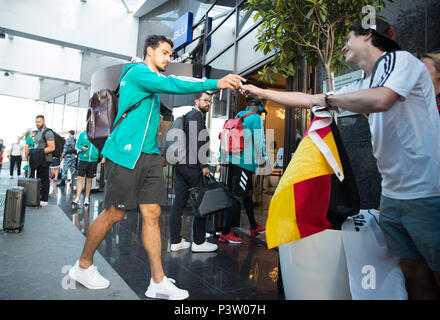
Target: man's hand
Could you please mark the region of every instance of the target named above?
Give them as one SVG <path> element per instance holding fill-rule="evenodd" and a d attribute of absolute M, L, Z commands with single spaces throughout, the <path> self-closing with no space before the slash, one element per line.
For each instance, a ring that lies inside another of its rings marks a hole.
<path fill-rule="evenodd" d="M 312 106 L 327 106 L 325 100 L 325 94 L 315 94 L 311 96 L 312 104 Z"/>
<path fill-rule="evenodd" d="M 263 99 L 262 91 L 264 90 L 264 89 L 257 87 L 253 85 L 243 85 L 243 89 L 246 94 L 252 98 Z"/>
<path fill-rule="evenodd" d="M 210 175 L 210 171 L 208 167 L 204 167 L 206 168 L 202 168 L 202 174 L 207 177 Z"/>
<path fill-rule="evenodd" d="M 228 75 L 218 80 L 218 84 L 217 85 L 218 89 L 236 89 L 240 88 L 240 81 L 244 82 L 247 80 L 242 77 L 238 75 L 232 74 L 228 74 Z"/>

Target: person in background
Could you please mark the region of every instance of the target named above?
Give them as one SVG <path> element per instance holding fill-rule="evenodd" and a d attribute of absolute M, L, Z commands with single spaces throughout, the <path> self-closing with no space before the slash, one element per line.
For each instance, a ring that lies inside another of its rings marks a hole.
<path fill-rule="evenodd" d="M 244 148 L 242 152 L 231 154 L 222 154 L 225 158 L 226 162 L 231 164 L 232 184 L 231 192 L 233 197 L 232 202 L 232 207 L 226 216 L 225 224 L 219 238 L 219 243 L 241 243 L 244 241 L 235 235 L 231 230 L 234 218 L 240 215 L 242 204 L 249 219 L 251 237 L 255 237 L 260 234 L 265 232 L 265 228 L 256 222 L 254 215 L 254 207 L 251 195 L 253 176 L 258 170 L 260 166 L 270 167 L 269 160 L 266 151 L 266 146 L 262 114 L 267 112 L 264 108 L 262 100 L 256 99 L 252 99 L 247 104 L 246 110 L 239 112 L 236 117 L 243 117 L 243 126 Z"/>
<path fill-rule="evenodd" d="M 90 199 L 89 201 L 92 184 L 92 180 L 96 175 L 97 168 L 99 156 L 100 155 L 99 151 L 90 141 L 87 137 L 86 129 L 80 135 L 76 144 L 76 148 L 79 152 L 78 157 L 79 161 L 78 168 L 77 191 L 76 198 L 71 202 L 75 205 L 80 205 L 81 202 L 80 199 L 83 188 L 84 182 L 84 178 L 86 178 L 86 187 L 84 203 L 85 206 L 89 206 Z"/>
<path fill-rule="evenodd" d="M 187 138 L 186 159 L 187 163 L 180 163 L 175 166 L 175 186 L 176 194 L 171 212 L 170 225 L 170 251 L 176 251 L 189 248 L 191 246 L 192 252 L 209 252 L 216 251 L 218 246 L 205 240 L 206 226 L 206 218 L 196 217 L 193 218 L 193 228 L 192 230 L 193 240 L 192 244 L 181 237 L 180 232 L 181 232 L 182 214 L 188 200 L 189 194 L 189 189 L 198 186 L 202 183 L 203 176 L 210 176 L 210 171 L 208 167 L 206 154 L 199 156 L 199 152 L 206 143 L 210 143 L 205 123 L 206 119 L 206 114 L 209 110 L 211 99 L 210 93 L 205 92 L 195 94 L 195 107 L 185 116 L 185 135 Z M 202 136 L 208 138 L 201 140 L 198 138 Z M 190 136 L 190 133 L 195 133 L 194 137 Z M 194 126 L 195 130 L 189 128 Z M 200 132 L 205 131 L 206 135 Z"/>
<path fill-rule="evenodd" d="M 24 151 L 25 158 L 28 162 L 28 169 L 24 168 L 24 169 L 26 173 L 26 177 L 29 177 L 34 178 L 35 176 L 35 169 L 31 169 L 29 165 L 29 150 L 30 150 L 34 149 L 35 145 L 35 136 L 37 132 L 37 130 L 33 130 L 30 136 L 25 140 L 25 144 Z M 27 171 L 30 170 L 30 172 Z"/>
<path fill-rule="evenodd" d="M 425 65 L 430 73 L 434 88 L 436 99 L 437 107 L 440 115 L 440 53 L 427 53 L 422 56 L 421 60 Z"/>
<path fill-rule="evenodd" d="M 69 136 L 66 140 L 61 157 L 61 159 L 63 162 L 63 166 L 62 170 L 61 181 L 56 185 L 59 187 L 64 186 L 66 181 L 68 177 L 68 171 L 70 170 L 71 175 L 75 175 L 77 172 L 76 163 L 76 159 L 77 153 L 76 144 L 75 131 L 70 129 Z"/>
<path fill-rule="evenodd" d="M 45 120 L 44 115 L 36 115 L 36 124 L 38 131 L 35 136 L 35 147 L 33 151 L 40 151 L 41 148 L 44 155 L 43 160 L 36 169 L 37 173 L 37 177 L 41 179 L 42 189 L 40 205 L 44 206 L 48 205 L 48 199 L 50 186 L 49 171 L 49 167 L 53 159 L 52 152 L 55 151 L 55 138 L 52 130 L 48 129 L 45 124 Z"/>
<path fill-rule="evenodd" d="M 0 139 L 0 170 L 1 172 L 3 158 L 4 148 L 4 144 L 3 139 Z"/>
<path fill-rule="evenodd" d="M 16 143 L 13 143 L 9 154 L 8 157 L 10 160 L 10 176 L 11 180 L 13 177 L 13 173 L 15 165 L 17 168 L 17 177 L 19 177 L 21 173 L 21 166 L 23 151 L 23 146 L 21 143 L 21 137 L 19 136 Z"/>
<path fill-rule="evenodd" d="M 60 166 L 61 162 L 59 157 L 56 157 L 54 156 L 52 161 L 50 165 L 50 176 L 53 181 L 53 183 L 57 184 L 59 174 Z M 54 187 L 54 192 L 56 192 L 56 190 Z"/>
<path fill-rule="evenodd" d="M 5 147 L 4 144 L 3 139 L 0 139 L 0 155 L 3 155 Z"/>

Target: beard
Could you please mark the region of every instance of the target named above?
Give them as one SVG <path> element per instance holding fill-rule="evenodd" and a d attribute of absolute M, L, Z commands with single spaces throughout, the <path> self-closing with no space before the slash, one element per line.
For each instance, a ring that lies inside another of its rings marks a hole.
<path fill-rule="evenodd" d="M 200 108 L 199 106 L 200 111 L 204 114 L 202 115 L 207 115 L 205 114 L 209 111 L 209 107 L 204 108 Z"/>

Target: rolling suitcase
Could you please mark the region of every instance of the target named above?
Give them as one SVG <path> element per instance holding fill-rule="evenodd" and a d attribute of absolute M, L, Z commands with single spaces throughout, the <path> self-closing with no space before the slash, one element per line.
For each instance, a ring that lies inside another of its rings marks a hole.
<path fill-rule="evenodd" d="M 20 186 L 24 187 L 24 189 L 26 196 L 26 206 L 34 206 L 39 207 L 40 205 L 40 190 L 41 182 L 39 178 L 19 178 L 18 181 L 18 186 Z"/>
<path fill-rule="evenodd" d="M 221 211 L 211 215 L 207 216 L 206 221 L 206 232 L 214 236 L 223 229 L 225 216 L 226 212 L 225 211 Z"/>
<path fill-rule="evenodd" d="M 25 209 L 26 197 L 24 187 L 17 186 L 7 189 L 6 193 L 6 197 L 4 210 L 3 229 L 6 231 L 14 231 L 17 233 L 21 231 L 24 225 L 25 215 Z"/>

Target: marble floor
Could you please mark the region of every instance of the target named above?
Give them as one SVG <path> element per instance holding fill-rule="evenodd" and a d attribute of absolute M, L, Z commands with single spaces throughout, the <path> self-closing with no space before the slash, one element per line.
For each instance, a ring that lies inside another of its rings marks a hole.
<path fill-rule="evenodd" d="M 242 245 L 219 244 L 219 250 L 213 253 L 192 253 L 189 249 L 176 252 L 171 252 L 169 248 L 169 234 L 170 206 L 163 206 L 160 220 L 162 241 L 162 257 L 164 269 L 167 276 L 176 280 L 178 286 L 189 291 L 191 300 L 250 300 L 280 300 L 284 299 L 279 279 L 279 271 L 278 252 L 267 248 L 263 234 L 254 239 L 249 236 L 249 223 L 246 215 L 242 212 L 239 224 L 233 230 L 244 240 Z M 142 299 L 146 299 L 144 293 L 149 283 L 150 271 L 147 255 L 143 247 L 141 238 L 142 222 L 142 217 L 138 211 L 126 213 L 124 220 L 114 226 L 98 249 L 100 253 L 136 294 Z M 54 204 L 60 207 L 73 224 L 85 235 L 90 225 L 98 216 L 102 210 L 103 192 L 97 190 L 92 192 L 89 206 L 71 206 L 72 192 L 69 183 L 62 187 L 58 187 L 52 182 L 50 191 L 49 204 Z M 181 235 L 187 239 L 191 239 L 191 212 L 188 208 L 183 215 Z M 256 221 L 264 225 L 267 217 L 267 205 L 270 195 L 263 195 L 263 200 L 266 204 L 266 210 L 258 207 L 255 211 Z M 207 234 L 208 240 L 213 243 L 218 243 L 218 234 Z M 4 168 L 3 179 L 7 176 Z"/>

